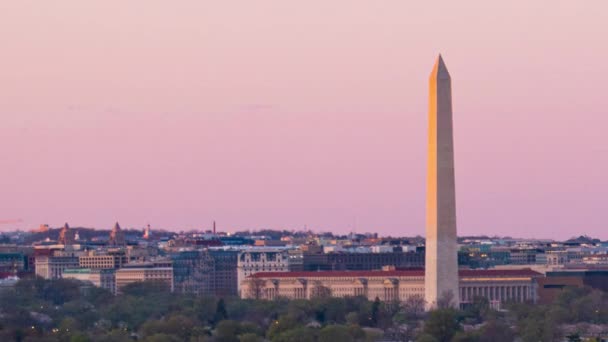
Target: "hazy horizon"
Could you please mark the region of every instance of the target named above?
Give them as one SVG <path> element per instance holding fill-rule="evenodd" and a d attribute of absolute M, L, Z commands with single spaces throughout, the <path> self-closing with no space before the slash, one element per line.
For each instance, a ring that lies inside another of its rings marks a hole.
<path fill-rule="evenodd" d="M 545 240 L 564 241 L 581 237 L 585 237 L 593 239 L 597 239 L 597 237 L 581 233 L 581 234 L 562 239 L 558 239 L 547 237 L 523 237 L 504 235 L 477 234 L 469 235 L 458 234 L 458 238 L 464 238 L 485 237 L 493 239 L 504 239 Z M 238 228 L 236 229 L 217 229 L 218 234 L 226 233 L 229 235 L 244 232 L 249 232 L 253 234 L 259 233 L 265 230 L 281 231 L 283 230 L 295 233 L 300 233 L 310 231 L 317 234 L 333 233 L 328 230 L 319 230 L 315 231 L 311 230 L 286 229 L 276 229 L 264 228 L 256 229 Z M 213 228 L 204 228 L 187 230 L 169 229 L 161 227 L 151 228 L 152 234 L 156 231 L 167 233 L 197 233 L 201 234 L 205 233 L 212 232 Z M 70 229 L 80 229 L 91 230 L 110 233 L 113 228 L 103 227 L 97 227 L 71 226 L 70 224 Z M 379 238 L 424 238 L 424 234 L 416 235 L 404 235 L 400 236 L 394 235 L 379 235 Z M 16 230 L 0 229 L 0 233 L 15 233 L 19 232 L 28 233 L 41 233 L 34 230 Z M 122 230 L 130 232 L 136 231 L 142 233 L 146 227 L 121 227 Z M 376 232 L 347 232 L 343 233 L 334 233 L 334 235 L 348 235 L 352 233 L 364 235 L 374 234 Z M 55 227 L 49 226 L 49 230 L 60 231 L 64 226 L 59 226 Z"/>
<path fill-rule="evenodd" d="M 225 229 L 272 228 L 328 230 L 339 233 L 375 231 L 382 235 L 424 235 L 428 77 L 438 52 L 442 54 L 452 77 L 453 94 L 458 234 L 566 239 L 584 234 L 608 240 L 606 200 L 608 163 L 606 78 L 608 61 L 606 1 L 512 1 L 500 4 L 479 0 L 442 4 L 424 2 L 339 0 L 292 3 L 276 0 L 237 3 L 186 0 L 175 3 L 141 1 L 117 2 L 57 0 L 52 2 L 6 1 L 0 4 L 0 39 L 3 53 L 0 63 L 0 220 L 23 219 L 18 225 L 0 225 L 0 232 L 9 228 L 33 229 L 40 224 L 111 227 L 116 220 L 125 226 L 143 227 L 147 224 L 179 230 L 209 227 L 214 219 Z"/>

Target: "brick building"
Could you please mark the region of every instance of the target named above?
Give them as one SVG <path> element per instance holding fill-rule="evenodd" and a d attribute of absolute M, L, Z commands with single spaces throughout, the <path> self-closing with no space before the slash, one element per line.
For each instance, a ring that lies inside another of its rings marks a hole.
<path fill-rule="evenodd" d="M 604 291 L 608 291 L 608 270 L 564 270 L 560 271 L 553 271 L 547 272 L 544 278 L 539 279 L 538 283 L 539 289 L 539 302 L 542 304 L 549 304 L 556 299 L 564 288 L 569 287 L 583 287 L 587 286 L 595 289 L 599 289 Z"/>

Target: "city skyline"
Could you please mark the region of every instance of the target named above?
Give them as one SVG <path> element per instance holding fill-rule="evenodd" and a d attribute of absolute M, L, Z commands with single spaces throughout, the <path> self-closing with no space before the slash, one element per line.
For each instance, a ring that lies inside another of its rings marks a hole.
<path fill-rule="evenodd" d="M 608 161 L 604 132 L 608 124 L 603 83 L 608 70 L 608 49 L 600 43 L 606 31 L 602 16 L 608 5 L 600 0 L 574 4 L 563 1 L 513 2 L 494 6 L 481 1 L 445 5 L 445 11 L 436 11 L 434 5 L 335 1 L 330 4 L 304 4 L 297 10 L 276 0 L 261 4 L 244 4 L 236 11 L 226 4 L 201 4 L 191 0 L 170 7 L 140 2 L 120 5 L 120 12 L 111 4 L 78 4 L 61 0 L 50 4 L 7 3 L 0 5 L 0 40 L 4 41 L 0 106 L 0 220 L 23 219 L 17 225 L 0 225 L 0 232 L 9 228 L 33 229 L 42 224 L 111 228 L 116 220 L 129 227 L 156 227 L 183 230 L 208 227 L 215 218 L 223 229 L 273 228 L 329 230 L 342 233 L 375 231 L 382 235 L 424 235 L 427 76 L 430 62 L 440 52 L 448 59 L 458 84 L 454 97 L 457 190 L 459 233 L 560 239 L 586 234 L 607 240 L 608 213 L 603 210 L 608 184 L 603 180 Z"/>

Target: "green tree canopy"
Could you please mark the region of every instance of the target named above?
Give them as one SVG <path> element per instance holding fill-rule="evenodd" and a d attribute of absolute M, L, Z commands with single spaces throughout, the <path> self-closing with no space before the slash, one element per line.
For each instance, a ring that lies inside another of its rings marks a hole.
<path fill-rule="evenodd" d="M 444 309 L 438 309 L 430 312 L 429 316 L 425 322 L 423 332 L 427 335 L 431 336 L 439 342 L 449 342 L 457 332 L 461 330 L 460 324 L 458 321 L 458 315 L 457 311 L 451 308 L 446 308 Z"/>

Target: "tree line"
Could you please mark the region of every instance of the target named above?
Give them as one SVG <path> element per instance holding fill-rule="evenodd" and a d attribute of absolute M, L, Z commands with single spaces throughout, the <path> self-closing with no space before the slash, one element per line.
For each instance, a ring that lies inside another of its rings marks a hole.
<path fill-rule="evenodd" d="M 378 299 L 370 301 L 363 297 L 333 298 L 322 293 L 310 300 L 293 300 L 281 299 L 270 301 L 251 299 L 203 297 L 191 295 L 170 293 L 163 283 L 148 282 L 134 283 L 123 288 L 121 295 L 115 296 L 106 290 L 68 279 L 48 280 L 34 278 L 21 280 L 12 288 L 0 290 L 0 341 L 69 341 L 73 342 L 138 341 L 165 342 L 180 341 L 253 342 L 270 341 L 274 342 L 403 341 L 477 341 L 481 342 L 542 341 L 582 341 L 600 337 L 602 326 L 608 326 L 608 294 L 587 288 L 566 288 L 552 305 L 537 305 L 522 303 L 507 303 L 504 310 L 492 310 L 486 298 L 478 298 L 463 310 L 456 310 L 446 306 L 430 312 L 424 312 L 424 299 L 414 296 L 404 302 L 383 302 Z"/>

